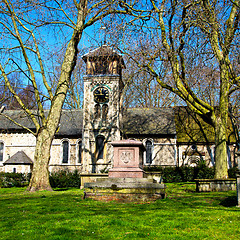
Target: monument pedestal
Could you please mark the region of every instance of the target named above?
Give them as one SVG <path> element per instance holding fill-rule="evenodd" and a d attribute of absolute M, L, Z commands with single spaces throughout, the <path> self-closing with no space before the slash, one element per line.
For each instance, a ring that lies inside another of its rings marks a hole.
<path fill-rule="evenodd" d="M 142 143 L 143 142 L 132 140 L 121 140 L 123 141 L 118 141 L 110 143 L 113 145 L 114 149 L 114 159 L 113 168 L 109 170 L 109 178 L 141 178 L 145 177 L 145 173 L 142 169 L 143 165 L 143 153 L 145 149 Z"/>
<path fill-rule="evenodd" d="M 129 169 L 123 168 L 118 168 L 116 169 L 110 169 L 109 172 L 109 178 L 127 178 L 125 177 L 130 178 L 142 178 L 146 177 L 146 174 L 142 169 L 138 168 L 133 168 Z"/>
<path fill-rule="evenodd" d="M 143 162 L 143 152 L 145 149 L 143 145 L 140 141 L 128 140 L 124 140 L 120 141 L 114 142 L 112 144 L 114 148 L 114 157 L 113 168 L 109 170 L 108 179 L 99 179 L 95 182 L 84 183 L 85 190 L 84 194 L 84 198 L 89 198 L 97 200 L 107 201 L 134 202 L 143 202 L 154 201 L 165 197 L 165 191 L 166 185 L 158 183 L 151 178 L 146 178 L 146 173 L 142 170 Z"/>

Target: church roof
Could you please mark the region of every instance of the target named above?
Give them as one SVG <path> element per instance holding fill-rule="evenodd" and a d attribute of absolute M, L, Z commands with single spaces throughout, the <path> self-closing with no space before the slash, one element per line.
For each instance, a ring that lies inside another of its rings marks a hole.
<path fill-rule="evenodd" d="M 178 142 L 187 143 L 196 142 L 214 142 L 214 129 L 208 124 L 203 121 L 200 117 L 188 110 L 188 107 L 175 107 L 173 108 L 169 107 L 167 108 L 137 108 L 127 109 L 123 111 L 122 118 L 120 124 L 120 129 L 125 137 L 141 135 L 158 135 L 159 137 L 165 135 L 176 135 Z M 78 138 L 82 136 L 83 122 L 83 112 L 82 108 L 77 110 L 62 110 L 62 113 L 60 121 L 60 127 L 56 134 L 56 137 L 66 137 L 75 136 Z M 34 131 L 35 127 L 31 119 L 21 110 L 6 110 L 2 113 L 5 114 L 17 122 L 33 130 Z M 0 132 L 7 133 L 21 132 L 27 132 L 22 127 L 15 124 L 11 121 L 0 114 Z M 228 123 L 228 142 L 236 142 L 232 128 L 230 120 Z"/>
<path fill-rule="evenodd" d="M 60 121 L 60 127 L 56 134 L 57 135 L 80 135 L 82 134 L 82 130 L 83 116 L 82 110 L 62 110 L 62 113 Z M 22 125 L 34 131 L 35 127 L 30 117 L 22 110 L 5 110 L 3 113 L 21 125 Z M 2 115 L 0 115 L 0 130 L 9 132 L 14 131 L 23 131 L 22 127 L 17 125 Z M 47 110 L 46 113 L 47 115 Z M 40 123 L 40 118 L 39 121 Z"/>
<path fill-rule="evenodd" d="M 33 161 L 24 153 L 26 152 L 20 151 L 19 151 L 16 153 L 6 161 L 2 164 L 7 165 L 18 165 L 16 164 L 25 165 L 32 165 L 33 163 Z"/>
<path fill-rule="evenodd" d="M 2 113 L 12 119 L 18 123 L 25 126 L 26 127 L 31 129 L 35 128 L 35 127 L 32 121 L 26 114 L 23 110 L 6 110 Z M 2 115 L 0 115 L 0 129 L 5 130 L 18 130 L 23 128 L 17 125 L 13 122 L 9 120 L 9 119 Z"/>
<path fill-rule="evenodd" d="M 82 109 L 77 109 L 79 110 L 62 110 L 62 113 L 60 121 L 60 127 L 58 133 L 57 131 L 57 135 L 82 135 L 83 121 L 83 113 Z"/>
<path fill-rule="evenodd" d="M 87 57 L 99 57 L 110 56 L 123 57 L 114 50 L 110 47 L 106 45 L 104 45 L 100 47 L 93 50 L 82 56 L 83 60 L 85 61 Z"/>
<path fill-rule="evenodd" d="M 88 58 L 93 59 L 109 57 L 110 58 L 115 58 L 119 59 L 120 62 L 122 66 L 122 68 L 125 68 L 125 66 L 122 55 L 120 54 L 112 48 L 106 45 L 104 45 L 100 47 L 89 52 L 82 56 L 82 59 L 86 62 Z"/>
<path fill-rule="evenodd" d="M 157 108 L 153 109 L 139 108 L 134 108 L 132 109 L 128 109 L 123 112 L 123 116 L 122 120 L 120 124 L 122 133 L 126 134 L 139 135 L 137 134 L 146 135 L 157 135 L 176 134 L 175 124 L 174 119 L 174 108 Z M 78 110 L 62 110 L 62 113 L 60 121 L 60 127 L 55 136 L 78 136 L 78 137 L 82 135 L 83 121 L 83 113 L 82 108 Z M 5 110 L 3 113 L 10 117 L 17 122 L 33 130 L 36 129 L 31 119 L 21 110 Z M 17 125 L 0 114 L 0 131 L 5 132 L 19 132 L 24 131 L 22 127 Z"/>
<path fill-rule="evenodd" d="M 172 108 L 134 108 L 132 109 L 128 109 L 123 113 L 122 130 L 123 134 L 138 135 L 136 134 L 145 135 L 175 135 L 176 131 L 174 117 L 174 109 Z"/>

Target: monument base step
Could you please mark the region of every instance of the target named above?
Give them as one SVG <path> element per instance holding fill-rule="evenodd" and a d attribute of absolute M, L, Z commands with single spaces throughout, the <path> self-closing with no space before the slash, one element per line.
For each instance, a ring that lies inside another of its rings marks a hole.
<path fill-rule="evenodd" d="M 89 192 L 85 192 L 84 195 L 84 199 L 91 199 L 99 201 L 110 202 L 110 201 L 125 202 L 141 202 L 139 203 L 148 202 L 152 202 L 161 199 L 165 198 L 165 193 L 160 194 L 134 193 L 108 193 L 94 192 L 96 193 Z"/>
<path fill-rule="evenodd" d="M 96 200 L 105 201 L 114 201 L 112 200 L 123 202 L 133 202 L 138 201 L 136 202 L 156 201 L 154 200 L 165 198 L 165 193 L 166 185 L 157 183 L 152 179 L 144 178 L 109 178 L 105 180 L 101 180 L 94 182 L 85 183 L 84 186 L 85 191 L 84 198 L 88 198 Z"/>

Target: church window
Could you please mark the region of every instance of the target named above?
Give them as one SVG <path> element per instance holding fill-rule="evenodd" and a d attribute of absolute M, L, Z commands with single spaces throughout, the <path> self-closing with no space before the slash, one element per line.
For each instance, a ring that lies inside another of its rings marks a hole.
<path fill-rule="evenodd" d="M 94 115 L 95 119 L 100 119 L 102 116 L 102 120 L 106 120 L 108 115 L 108 109 L 109 111 L 108 104 L 102 104 L 104 105 L 96 104 L 95 103 L 94 110 Z"/>
<path fill-rule="evenodd" d="M 77 146 L 77 162 L 80 164 L 82 161 L 82 141 L 80 141 L 82 140 L 78 141 Z"/>
<path fill-rule="evenodd" d="M 96 139 L 96 157 L 97 161 L 99 159 L 103 159 L 104 147 L 104 137 L 100 135 L 100 137 L 99 135 Z"/>
<path fill-rule="evenodd" d="M 2 142 L 0 142 L 0 162 L 4 161 L 3 160 L 3 155 L 4 147 L 4 143 Z"/>
<path fill-rule="evenodd" d="M 107 119 L 108 111 L 108 105 L 106 104 L 105 103 L 102 107 L 102 119 L 105 120 Z"/>
<path fill-rule="evenodd" d="M 153 145 L 152 141 L 148 140 L 146 142 L 146 164 L 151 164 L 152 162 L 153 149 Z"/>
<path fill-rule="evenodd" d="M 65 139 L 62 143 L 62 163 L 66 163 L 64 164 L 68 163 L 69 159 L 69 142 L 66 140 Z"/>
<path fill-rule="evenodd" d="M 95 116 L 96 119 L 100 118 L 101 114 L 101 108 L 100 104 L 96 104 L 95 107 L 95 112 L 94 110 Z"/>

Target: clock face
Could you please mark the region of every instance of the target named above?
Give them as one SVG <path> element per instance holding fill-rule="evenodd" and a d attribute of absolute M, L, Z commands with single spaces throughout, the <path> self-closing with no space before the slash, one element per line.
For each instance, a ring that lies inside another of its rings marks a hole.
<path fill-rule="evenodd" d="M 99 88 L 95 89 L 93 93 L 94 97 L 94 101 L 98 103 L 104 103 L 108 102 L 109 98 L 109 92 L 107 88 L 103 87 L 97 87 Z"/>

